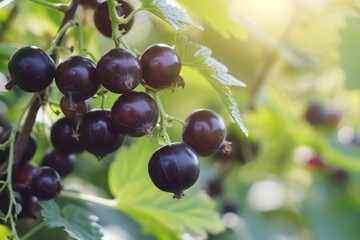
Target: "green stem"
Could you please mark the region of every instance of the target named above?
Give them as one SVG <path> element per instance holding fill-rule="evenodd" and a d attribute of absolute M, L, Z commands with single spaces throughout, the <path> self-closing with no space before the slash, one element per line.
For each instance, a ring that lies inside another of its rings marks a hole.
<path fill-rule="evenodd" d="M 26 240 L 31 238 L 31 237 L 45 226 L 45 222 L 42 222 L 33 228 L 23 236 L 22 235 L 21 240 Z"/>
<path fill-rule="evenodd" d="M 16 206 L 15 192 L 14 191 L 11 183 L 12 181 L 12 176 L 14 161 L 14 151 L 15 147 L 16 135 L 20 127 L 20 123 L 24 116 L 27 111 L 36 99 L 38 97 L 37 94 L 33 94 L 32 98 L 29 102 L 22 110 L 19 118 L 12 130 L 9 139 L 11 139 L 9 150 L 9 156 L 7 168 L 7 173 L 6 184 L 9 191 L 10 197 L 10 201 L 8 211 L 5 217 L 5 220 L 9 219 L 10 220 L 10 224 L 13 236 L 15 239 L 19 239 L 16 229 L 16 225 L 12 212 L 14 206 Z"/>
<path fill-rule="evenodd" d="M 119 17 L 117 14 L 116 7 L 120 4 L 114 0 L 107 0 L 108 2 L 112 28 L 112 38 L 114 41 L 116 49 L 117 47 L 118 49 L 121 45 L 122 44 L 126 49 L 130 49 L 128 45 L 122 38 L 122 34 L 118 26 L 121 24 L 127 24 L 135 15 L 135 14 L 144 9 L 141 5 L 139 8 L 135 9 L 125 18 L 122 16 Z"/>
<path fill-rule="evenodd" d="M 20 240 L 18 235 L 17 232 L 16 227 L 15 229 L 16 225 L 13 217 L 10 217 L 10 222 L 12 233 L 11 238 L 9 239 Z M 11 207 L 10 210 L 12 207 L 11 205 Z"/>
<path fill-rule="evenodd" d="M 109 208 L 115 208 L 118 204 L 118 200 L 116 199 L 108 199 L 92 195 L 76 192 L 71 191 L 63 190 L 60 195 L 61 197 L 66 198 L 73 200 L 84 202 L 92 203 L 98 205 Z"/>
<path fill-rule="evenodd" d="M 133 10 L 126 18 L 121 18 L 120 16 L 119 20 L 119 24 L 127 24 L 135 15 L 137 13 L 145 9 L 141 6 L 138 8 Z"/>
<path fill-rule="evenodd" d="M 54 3 L 44 0 L 29 0 L 31 1 L 48 7 L 58 10 L 62 12 L 67 12 L 69 10 L 70 6 L 68 4 Z"/>
<path fill-rule="evenodd" d="M 78 34 L 79 50 L 79 54 L 80 56 L 84 56 L 85 55 L 84 46 L 83 29 L 82 22 L 79 18 L 78 16 L 77 20 L 78 18 Z M 82 8 L 81 9 L 82 11 Z"/>
<path fill-rule="evenodd" d="M 118 4 L 115 0 L 108 0 L 109 10 L 110 17 L 111 21 L 112 29 L 112 38 L 114 41 L 116 49 L 117 48 L 119 48 L 121 44 L 120 39 L 122 35 L 118 27 L 118 18 L 119 18 L 117 14 L 116 8 Z"/>
<path fill-rule="evenodd" d="M 47 51 L 48 54 L 51 54 L 57 46 L 60 38 L 64 37 L 63 36 L 69 28 L 74 27 L 72 26 L 79 24 L 76 21 L 72 20 L 70 20 L 60 29 L 55 37 L 52 42 L 48 50 Z"/>
<path fill-rule="evenodd" d="M 164 138 L 167 144 L 170 144 L 171 142 L 171 141 L 166 129 L 169 127 L 169 121 L 170 117 L 165 111 L 161 102 L 159 92 L 153 92 L 154 99 L 157 104 L 160 116 L 160 129 L 159 136 Z"/>

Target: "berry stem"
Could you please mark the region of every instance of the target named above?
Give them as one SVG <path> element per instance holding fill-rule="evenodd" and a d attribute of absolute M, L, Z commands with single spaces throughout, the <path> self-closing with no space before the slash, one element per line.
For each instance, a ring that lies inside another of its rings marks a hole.
<path fill-rule="evenodd" d="M 92 195 L 76 192 L 69 190 L 67 190 L 63 189 L 60 195 L 61 197 L 71 199 L 77 201 L 86 202 L 91 203 L 109 208 L 115 208 L 118 204 L 119 201 L 116 199 L 108 199 Z"/>
<path fill-rule="evenodd" d="M 25 108 L 21 111 L 20 116 L 18 120 L 12 130 L 10 138 L 12 140 L 10 143 L 9 160 L 0 166 L 0 175 L 2 176 L 6 168 L 7 176 L 5 184 L 8 188 L 10 196 L 9 210 L 4 219 L 5 221 L 9 220 L 12 232 L 11 236 L 8 238 L 18 240 L 19 238 L 17 233 L 15 220 L 12 214 L 13 206 L 16 206 L 15 194 L 13 190 L 11 181 L 13 169 L 16 168 L 17 164 L 21 157 L 26 146 L 26 143 L 29 137 L 36 118 L 37 113 L 44 99 L 46 94 L 39 92 L 41 93 L 34 94 L 29 102 Z M 63 27 L 73 18 L 80 0 L 73 0 L 69 8 L 65 13 L 65 15 L 61 24 L 59 32 L 55 38 L 53 42 L 52 50 L 48 53 L 52 53 L 56 46 L 60 46 L 65 32 Z M 15 138 L 16 134 L 20 128 L 20 123 L 25 114 L 29 110 L 24 124 L 16 139 Z"/>
<path fill-rule="evenodd" d="M 121 39 L 122 35 L 118 27 L 118 18 L 119 18 L 117 14 L 116 8 L 118 5 L 119 4 L 115 1 L 117 0 L 107 0 L 108 2 L 110 16 L 112 28 L 112 38 L 114 41 L 116 49 L 117 48 L 119 48 L 121 44 L 120 37 Z"/>
<path fill-rule="evenodd" d="M 36 233 L 44 227 L 45 227 L 45 222 L 41 222 L 29 231 L 23 236 L 22 235 L 21 240 L 25 240 L 29 239 Z"/>
<path fill-rule="evenodd" d="M 53 3 L 48 1 L 40 0 L 29 0 L 31 1 L 48 7 L 58 10 L 62 12 L 67 12 L 69 10 L 70 6 L 69 4 Z"/>
<path fill-rule="evenodd" d="M 126 18 L 120 17 L 119 20 L 119 24 L 127 24 L 135 15 L 137 13 L 145 9 L 141 6 L 137 8 L 132 11 Z"/>
<path fill-rule="evenodd" d="M 58 45 L 59 40 L 63 37 L 68 29 L 78 24 L 77 22 L 73 20 L 69 20 L 59 31 L 56 35 L 51 44 L 48 50 L 47 51 L 48 54 L 51 54 Z"/>
<path fill-rule="evenodd" d="M 84 49 L 84 45 L 83 30 L 82 21 L 80 19 L 80 15 L 81 17 L 82 13 L 80 13 L 77 18 L 78 28 L 78 36 L 79 50 L 79 54 L 80 56 L 84 56 L 85 52 Z M 83 8 L 80 9 L 83 10 Z"/>
<path fill-rule="evenodd" d="M 29 109 L 28 119 L 32 109 L 34 112 L 34 104 L 38 98 L 37 94 L 33 94 L 32 98 L 26 106 L 22 110 L 19 118 L 12 130 L 9 138 L 10 142 L 9 151 L 9 158 L 7 164 L 6 171 L 7 175 L 5 184 L 9 191 L 10 197 L 10 201 L 8 211 L 4 219 L 5 221 L 9 220 L 12 232 L 12 237 L 15 239 L 19 239 L 17 234 L 15 221 L 13 214 L 12 216 L 13 207 L 16 206 L 15 194 L 11 183 L 13 170 L 14 167 L 20 159 L 26 145 L 23 140 L 27 141 L 27 140 L 32 128 L 32 124 L 30 129 L 24 127 L 16 139 L 15 137 L 20 128 L 20 123 L 28 109 Z M 6 165 L 6 163 L 1 166 L 1 169 L 0 173 L 2 173 Z M 40 105 L 40 103 L 35 109 L 35 117 Z M 24 137 L 26 134 L 28 130 L 29 133 Z M 15 153 L 14 149 L 18 150 Z"/>
<path fill-rule="evenodd" d="M 110 16 L 112 28 L 112 38 L 114 41 L 116 49 L 117 48 L 119 48 L 122 44 L 126 49 L 130 50 L 130 48 L 126 42 L 122 39 L 122 34 L 118 27 L 121 24 L 125 24 L 129 22 L 134 16 L 135 14 L 144 9 L 141 5 L 139 8 L 135 9 L 125 18 L 122 16 L 119 17 L 117 14 L 116 7 L 120 5 L 115 1 L 117 0 L 107 0 L 108 2 Z"/>
<path fill-rule="evenodd" d="M 159 111 L 160 117 L 160 129 L 159 136 L 160 138 L 164 138 L 166 142 L 166 144 L 170 144 L 171 142 L 171 141 L 166 129 L 171 126 L 170 125 L 168 119 L 170 118 L 168 114 L 165 111 L 160 98 L 159 92 L 153 92 L 154 99 L 157 105 Z"/>

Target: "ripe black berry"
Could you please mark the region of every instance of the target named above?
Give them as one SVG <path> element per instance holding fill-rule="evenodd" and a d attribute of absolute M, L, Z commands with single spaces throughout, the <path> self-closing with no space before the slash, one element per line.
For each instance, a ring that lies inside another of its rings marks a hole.
<path fill-rule="evenodd" d="M 28 137 L 28 141 L 23 153 L 23 154 L 20 160 L 20 163 L 25 163 L 31 160 L 31 159 L 35 154 L 37 147 L 36 139 L 34 135 L 32 134 Z M 5 143 L 9 138 L 11 134 L 12 128 L 10 127 L 4 127 L 0 134 L 0 143 Z M 9 155 L 9 147 L 8 147 L 3 150 L 0 150 L 0 164 L 4 162 L 8 159 Z"/>
<path fill-rule="evenodd" d="M 23 91 L 30 92 L 36 92 L 40 91 L 44 89 L 50 85 L 54 77 L 55 71 L 55 65 L 52 59 L 41 49 L 37 47 L 33 46 L 28 46 L 19 49 L 13 54 L 8 64 L 8 69 L 11 77 L 11 81 L 6 85 L 7 90 L 11 89 L 12 85 L 18 85 Z"/>
<path fill-rule="evenodd" d="M 50 149 L 45 152 L 41 162 L 41 166 L 47 166 L 52 168 L 58 172 L 61 177 L 63 177 L 69 174 L 74 170 L 76 157 L 74 154 L 67 154 L 57 151 L 59 150 L 54 149 Z"/>
<path fill-rule="evenodd" d="M 40 210 L 40 206 L 38 204 L 38 199 L 34 196 L 32 195 L 31 190 L 27 187 L 23 185 L 13 184 L 13 190 L 15 194 L 15 198 L 16 204 L 19 204 L 21 208 L 17 208 L 13 205 L 12 214 L 15 214 L 15 209 L 20 209 L 20 213 L 19 211 L 17 217 L 18 219 L 25 218 L 31 218 L 36 219 L 38 218 L 38 214 Z M 8 211 L 10 202 L 10 194 L 8 188 L 5 188 L 0 194 L 0 209 L 5 215 Z"/>
<path fill-rule="evenodd" d="M 59 195 L 62 189 L 61 180 L 60 176 L 54 169 L 44 166 L 46 167 L 40 167 L 34 174 L 32 179 L 31 180 L 29 185 L 32 191 L 33 195 L 37 197 L 40 200 L 49 200 L 54 198 Z"/>
<path fill-rule="evenodd" d="M 85 100 L 72 101 L 71 103 L 70 99 L 66 96 L 63 96 L 60 101 L 60 107 L 62 111 L 66 117 L 71 119 L 76 120 L 80 119 L 88 110 L 88 105 Z"/>
<path fill-rule="evenodd" d="M 314 102 L 316 101 L 309 103 L 309 105 L 308 105 L 305 113 L 305 117 L 308 122 L 313 125 L 321 125 L 326 124 L 327 120 L 327 116 L 324 105 L 318 102 Z"/>
<path fill-rule="evenodd" d="M 335 107 L 331 105 L 326 105 L 323 103 L 319 101 L 313 100 L 308 105 L 305 112 L 305 118 L 311 125 L 315 126 L 319 126 L 336 127 L 340 121 L 341 119 L 341 114 L 339 110 Z"/>
<path fill-rule="evenodd" d="M 107 89 L 112 92 L 122 94 L 126 92 L 130 92 L 132 90 L 140 83 L 142 76 L 142 68 L 140 63 L 136 56 L 130 52 L 124 49 L 117 48 L 109 51 L 103 55 L 97 64 L 97 71 L 100 78 L 101 84 Z"/>
<path fill-rule="evenodd" d="M 94 15 L 94 22 L 97 29 L 104 35 L 110 38 L 112 37 L 112 27 L 109 12 L 109 7 L 107 1 L 105 1 L 100 4 L 99 4 L 95 10 Z M 116 11 L 118 16 L 122 16 L 126 18 L 133 10 L 133 8 L 126 2 L 121 0 L 117 0 L 117 1 L 120 5 L 116 7 Z M 128 23 L 119 25 L 119 29 L 122 33 L 124 35 L 130 30 L 133 24 L 134 20 L 133 17 Z"/>
<path fill-rule="evenodd" d="M 203 156 L 208 156 L 217 152 L 225 141 L 226 133 L 226 127 L 222 117 L 218 114 L 210 110 L 204 109 L 200 109 L 193 112 L 188 116 L 186 120 L 186 124 L 183 129 L 182 137 L 184 142 L 190 146 L 198 155 Z"/>
<path fill-rule="evenodd" d="M 19 165 L 13 175 L 13 183 L 17 184 L 28 185 L 34 174 L 38 168 L 38 166 L 32 163 L 24 163 Z"/>
<path fill-rule="evenodd" d="M 55 77 L 55 81 L 58 88 L 63 94 L 74 100 L 84 100 L 89 98 L 93 96 L 97 91 L 100 85 L 96 70 L 96 66 L 91 60 L 84 57 L 78 56 L 73 56 L 68 58 L 59 64 L 56 70 Z"/>
<path fill-rule="evenodd" d="M 160 89 L 166 88 L 170 86 L 179 80 L 179 74 L 181 70 L 181 62 L 179 57 L 175 51 L 169 46 L 162 44 L 156 44 L 147 48 L 142 55 L 140 59 L 141 64 L 143 69 L 143 78 L 147 85 L 153 88 Z"/>
<path fill-rule="evenodd" d="M 65 117 L 58 119 L 54 124 L 51 129 L 51 136 L 50 134 L 51 141 L 54 147 L 58 150 L 64 153 L 79 153 L 83 151 L 84 149 L 79 140 L 79 135 L 76 131 L 76 129 L 77 125 L 75 121 Z"/>
<path fill-rule="evenodd" d="M 147 135 L 151 137 L 152 135 L 152 131 L 158 120 L 158 114 L 159 116 L 157 105 L 153 98 L 148 94 L 144 92 L 128 92 L 120 96 L 114 103 L 111 110 L 111 117 L 113 122 L 115 126 L 122 134 L 131 136 L 136 137 Z"/>
<path fill-rule="evenodd" d="M 95 155 L 99 159 L 103 158 L 104 156 L 117 150 L 121 145 L 125 137 L 117 131 L 114 126 L 111 119 L 111 114 L 109 110 L 93 110 L 84 115 L 82 119 L 79 131 L 80 135 L 80 141 L 81 143 L 87 151 Z"/>
<path fill-rule="evenodd" d="M 174 198 L 181 199 L 183 195 L 183 191 L 192 186 L 198 179 L 200 171 L 200 166 L 199 161 L 196 155 L 190 147 L 183 143 L 174 143 L 160 148 L 154 152 L 149 161 L 148 168 L 149 176 L 156 187 L 163 191 L 174 193 Z"/>

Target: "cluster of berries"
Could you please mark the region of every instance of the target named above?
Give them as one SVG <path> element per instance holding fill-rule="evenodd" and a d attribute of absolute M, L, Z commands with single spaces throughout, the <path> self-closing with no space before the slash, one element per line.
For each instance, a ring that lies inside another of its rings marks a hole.
<path fill-rule="evenodd" d="M 62 189 L 61 178 L 71 173 L 75 165 L 76 154 L 86 151 L 101 159 L 107 155 L 116 151 L 123 143 L 125 136 L 136 137 L 147 136 L 151 138 L 159 119 L 159 108 L 150 93 L 179 86 L 184 87 L 184 82 L 180 75 L 182 61 L 173 48 L 164 44 L 155 44 L 148 47 L 139 58 L 130 51 L 122 48 L 114 48 L 102 55 L 96 65 L 91 59 L 81 56 L 71 56 L 56 64 L 50 56 L 40 48 L 35 46 L 28 46 L 18 49 L 12 56 L 8 64 L 10 80 L 5 87 L 10 90 L 16 85 L 25 92 L 50 94 L 55 88 L 48 88 L 55 81 L 56 89 L 63 94 L 59 105 L 64 116 L 58 119 L 52 126 L 50 137 L 53 148 L 45 152 L 39 166 L 30 162 L 36 151 L 36 138 L 31 134 L 20 161 L 14 164 L 12 184 L 16 202 L 21 208 L 14 207 L 14 213 L 19 217 L 36 217 L 39 208 L 37 200 L 50 200 L 59 195 Z M 226 134 L 225 123 L 219 114 L 207 109 L 198 109 L 190 114 L 185 122 L 182 135 L 183 143 L 172 143 L 157 149 L 150 158 L 148 169 L 149 175 L 155 186 L 164 191 L 174 193 L 174 198 L 181 199 L 184 190 L 190 187 L 197 181 L 200 171 L 198 156 L 208 156 L 220 151 L 228 151 L 230 144 L 225 140 Z M 108 3 L 94 4 L 94 23 L 98 30 L 107 37 L 111 37 L 112 31 Z M 110 109 L 90 109 L 89 100 L 99 92 L 100 87 L 120 95 Z M 0 208 L 3 213 L 8 212 L 11 197 L 8 188 L 2 185 Z M 134 10 L 129 4 L 119 0 L 119 4 L 116 8 L 117 14 L 126 17 Z M 12 131 L 12 127 L 4 127 L 0 134 L 0 143 L 8 142 Z M 0 164 L 6 163 L 9 157 L 9 147 L 0 151 Z M 134 23 L 132 19 L 125 24 L 119 24 L 119 30 L 125 35 Z M 149 92 L 134 90 L 141 83 Z M 85 6 L 91 2 L 86 0 Z"/>

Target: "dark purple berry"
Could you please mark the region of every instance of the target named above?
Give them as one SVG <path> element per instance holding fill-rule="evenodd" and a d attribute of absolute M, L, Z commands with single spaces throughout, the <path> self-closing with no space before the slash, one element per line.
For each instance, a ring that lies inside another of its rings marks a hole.
<path fill-rule="evenodd" d="M 115 126 L 122 134 L 127 135 L 134 137 L 138 137 L 146 135 L 152 137 L 152 131 L 156 124 L 158 120 L 158 116 L 159 114 L 156 102 L 154 100 L 150 95 L 144 92 L 128 92 L 120 96 L 114 103 L 111 110 L 111 117 L 113 122 Z"/>
<path fill-rule="evenodd" d="M 154 152 L 149 161 L 148 168 L 149 176 L 156 187 L 163 191 L 174 193 L 174 198 L 180 199 L 184 196 L 183 191 L 192 186 L 198 179 L 200 171 L 200 166 L 199 161 L 196 155 L 190 147 L 183 143 L 174 143 L 160 148 Z"/>
<path fill-rule="evenodd" d="M 59 64 L 56 70 L 55 79 L 56 84 L 59 90 L 66 96 L 67 96 L 73 100 L 85 100 L 93 96 L 97 91 L 100 85 L 96 70 L 96 66 L 90 59 L 80 56 L 71 56 Z"/>
<path fill-rule="evenodd" d="M 99 32 L 100 32 L 107 37 L 111 38 L 112 36 L 112 28 L 111 21 L 109 13 L 109 8 L 108 3 L 109 2 L 105 1 L 100 4 L 99 4 L 95 10 L 94 15 L 94 21 L 95 25 Z M 121 16 L 126 18 L 133 10 L 133 9 L 127 2 L 120 0 L 116 1 L 120 4 L 116 8 L 117 15 L 120 17 Z M 131 28 L 133 24 L 134 20 L 134 18 L 132 18 L 128 23 L 124 24 L 120 24 L 118 28 L 121 32 L 124 36 Z"/>
<path fill-rule="evenodd" d="M 37 147 L 36 139 L 34 135 L 32 133 L 29 137 L 22 156 L 20 160 L 20 163 L 24 163 L 29 162 L 34 155 L 35 155 Z M 11 134 L 12 128 L 10 127 L 4 127 L 0 133 L 0 143 L 5 143 L 9 138 Z M 10 147 L 8 147 L 3 150 L 0 150 L 0 164 L 8 160 Z M 17 132 L 16 137 L 19 136 Z"/>
<path fill-rule="evenodd" d="M 208 193 L 210 197 L 215 198 L 220 196 L 223 192 L 223 184 L 221 179 L 219 178 L 213 178 L 208 180 L 205 189 L 207 193 Z"/>
<path fill-rule="evenodd" d="M 308 105 L 305 112 L 305 118 L 311 125 L 316 126 L 320 126 L 335 127 L 337 126 L 341 119 L 341 114 L 337 108 L 333 106 L 330 105 L 326 105 L 321 102 L 313 100 Z"/>
<path fill-rule="evenodd" d="M 53 149 L 48 149 L 50 150 L 46 151 L 43 157 L 41 162 L 41 166 L 47 166 L 52 168 L 58 172 L 61 177 L 65 177 L 73 171 L 75 167 L 75 163 L 76 157 L 74 154 L 68 154 L 57 151 L 59 150 Z"/>
<path fill-rule="evenodd" d="M 13 174 L 13 183 L 18 184 L 24 185 L 28 185 L 34 174 L 38 168 L 38 166 L 32 163 L 22 163 L 17 167 L 15 172 Z"/>
<path fill-rule="evenodd" d="M 132 91 L 140 82 L 142 77 L 142 68 L 140 63 L 136 56 L 130 52 L 124 49 L 116 48 L 109 51 L 103 55 L 97 64 L 97 71 L 100 78 L 101 84 L 107 89 L 112 92 L 121 94 Z"/>
<path fill-rule="evenodd" d="M 39 48 L 34 46 L 28 46 L 19 49 L 13 54 L 8 64 L 8 69 L 10 74 L 11 80 L 5 87 L 9 90 L 14 85 L 19 86 L 23 91 L 30 92 L 37 92 L 43 90 L 50 85 L 54 77 L 55 73 L 55 65 L 53 61 L 46 52 Z"/>
<path fill-rule="evenodd" d="M 305 117 L 308 122 L 313 125 L 322 125 L 326 124 L 327 120 L 327 117 L 325 108 L 323 104 L 318 102 L 314 102 L 316 101 L 309 103 L 309 104 L 306 110 Z"/>
<path fill-rule="evenodd" d="M 37 169 L 32 178 L 29 185 L 32 191 L 33 195 L 37 197 L 40 200 L 49 200 L 54 198 L 58 196 L 60 193 L 62 189 L 61 180 L 60 175 L 53 169 L 49 167 L 44 166 Z"/>
<path fill-rule="evenodd" d="M 87 103 L 85 100 L 71 101 L 70 100 L 67 96 L 63 96 L 60 101 L 60 107 L 62 111 L 66 117 L 71 119 L 76 120 L 80 119 L 85 113 L 87 113 L 89 108 Z"/>
<path fill-rule="evenodd" d="M 223 203 L 223 207 L 222 211 L 224 214 L 227 213 L 238 213 L 239 211 L 240 204 L 239 204 L 238 200 L 233 199 L 235 200 L 228 200 Z"/>
<path fill-rule="evenodd" d="M 215 112 L 205 109 L 198 109 L 189 115 L 186 120 L 186 125 L 184 126 L 182 136 L 184 143 L 188 144 L 198 155 L 203 156 L 208 156 L 213 154 L 217 152 L 225 141 L 226 133 L 226 127 L 224 122 L 221 116 Z"/>
<path fill-rule="evenodd" d="M 79 153 L 83 151 L 84 149 L 79 140 L 79 135 L 76 131 L 77 127 L 77 123 L 75 121 L 65 117 L 58 119 L 54 124 L 51 129 L 51 136 L 50 134 L 51 141 L 54 147 L 61 152 L 70 154 L 71 153 Z"/>
<path fill-rule="evenodd" d="M 120 134 L 118 130 L 116 130 L 112 122 L 111 118 L 111 114 L 109 110 L 93 110 L 84 115 L 82 119 L 79 131 L 80 135 L 80 141 L 81 143 L 87 151 L 95 155 L 99 159 L 103 158 L 104 156 L 117 150 L 121 145 L 124 139 L 124 135 Z"/>
<path fill-rule="evenodd" d="M 147 48 L 142 55 L 140 59 L 141 64 L 143 69 L 143 78 L 146 84 L 151 87 L 157 89 L 163 89 L 168 87 L 180 80 L 179 74 L 181 70 L 181 62 L 179 57 L 175 51 L 169 46 L 162 44 L 156 44 Z"/>
<path fill-rule="evenodd" d="M 19 209 L 21 211 L 17 213 L 17 218 L 19 219 L 26 218 L 30 218 L 37 219 L 39 215 L 40 209 L 40 207 L 38 203 L 38 199 L 34 196 L 32 195 L 31 190 L 27 187 L 23 185 L 14 184 L 12 187 L 15 194 L 15 198 L 16 204 L 20 205 L 17 207 L 13 206 L 12 214 L 15 214 L 15 209 Z M 10 202 L 10 194 L 8 188 L 5 188 L 0 194 L 0 210 L 5 214 L 7 213 L 9 208 Z"/>

